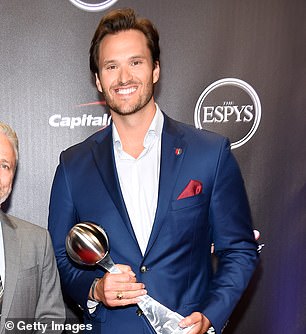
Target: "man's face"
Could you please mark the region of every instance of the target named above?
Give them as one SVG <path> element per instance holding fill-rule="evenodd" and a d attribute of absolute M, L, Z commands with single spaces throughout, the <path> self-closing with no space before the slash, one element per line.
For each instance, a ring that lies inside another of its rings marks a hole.
<path fill-rule="evenodd" d="M 145 35 L 141 32 L 137 30 L 126 30 L 113 35 L 108 35 L 103 38 L 100 44 L 99 51 L 99 75 L 96 75 L 96 84 L 99 91 L 103 92 L 106 102 L 112 111 L 120 115 L 130 115 L 144 108 L 149 103 L 153 103 L 153 85 L 158 81 L 160 68 L 158 63 L 154 68 L 152 61 L 151 54 L 146 41 Z"/>
<path fill-rule="evenodd" d="M 12 188 L 12 184 L 14 176 L 16 160 L 15 154 L 13 146 L 6 136 L 0 133 L 0 204 L 4 202 L 10 194 Z"/>

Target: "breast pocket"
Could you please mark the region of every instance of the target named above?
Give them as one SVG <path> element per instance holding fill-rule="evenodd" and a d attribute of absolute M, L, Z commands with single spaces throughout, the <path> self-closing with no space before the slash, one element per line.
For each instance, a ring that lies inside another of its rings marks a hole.
<path fill-rule="evenodd" d="M 171 204 L 171 209 L 174 211 L 181 210 L 198 206 L 203 206 L 207 205 L 207 198 L 206 194 L 202 193 L 201 194 L 193 196 L 178 200 L 173 200 Z"/>
<path fill-rule="evenodd" d="M 207 195 L 202 193 L 198 195 L 178 200 L 174 199 L 171 203 L 171 206 L 165 219 L 166 223 L 164 225 L 165 231 L 169 233 L 172 237 L 170 245 L 173 247 L 174 240 L 177 245 L 184 245 L 188 250 L 185 252 L 192 252 L 199 239 L 204 240 L 209 234 L 209 224 L 208 220 L 209 202 Z"/>

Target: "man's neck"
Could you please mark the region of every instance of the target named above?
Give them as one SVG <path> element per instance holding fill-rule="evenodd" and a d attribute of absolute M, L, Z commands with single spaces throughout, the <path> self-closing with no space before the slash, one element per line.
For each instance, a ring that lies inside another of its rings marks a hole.
<path fill-rule="evenodd" d="M 126 116 L 121 116 L 117 114 L 112 113 L 112 118 L 118 132 L 122 145 L 124 151 L 135 158 L 139 156 L 143 150 L 143 144 L 145 136 L 151 124 L 156 112 L 156 107 L 154 103 L 149 107 L 151 108 L 146 108 L 139 111 L 134 114 Z"/>

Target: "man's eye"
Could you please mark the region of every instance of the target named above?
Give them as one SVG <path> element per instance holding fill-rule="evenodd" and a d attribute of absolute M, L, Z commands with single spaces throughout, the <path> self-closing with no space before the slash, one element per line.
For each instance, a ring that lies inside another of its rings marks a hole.
<path fill-rule="evenodd" d="M 6 164 L 0 164 L 0 168 L 3 169 L 9 170 L 10 168 L 10 166 Z"/>
<path fill-rule="evenodd" d="M 142 63 L 142 61 L 140 60 L 135 60 L 132 62 L 132 66 L 135 66 L 143 64 Z"/>
<path fill-rule="evenodd" d="M 116 65 L 109 65 L 105 68 L 108 70 L 115 70 L 117 68 Z"/>

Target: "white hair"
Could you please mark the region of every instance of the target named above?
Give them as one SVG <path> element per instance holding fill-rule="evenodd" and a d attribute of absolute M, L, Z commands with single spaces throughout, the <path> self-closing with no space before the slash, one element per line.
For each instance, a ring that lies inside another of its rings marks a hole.
<path fill-rule="evenodd" d="M 16 164 L 17 166 L 18 158 L 18 138 L 15 131 L 8 125 L 5 123 L 0 121 L 0 133 L 1 133 L 6 136 L 11 143 L 13 147 L 15 154 L 16 160 Z"/>

